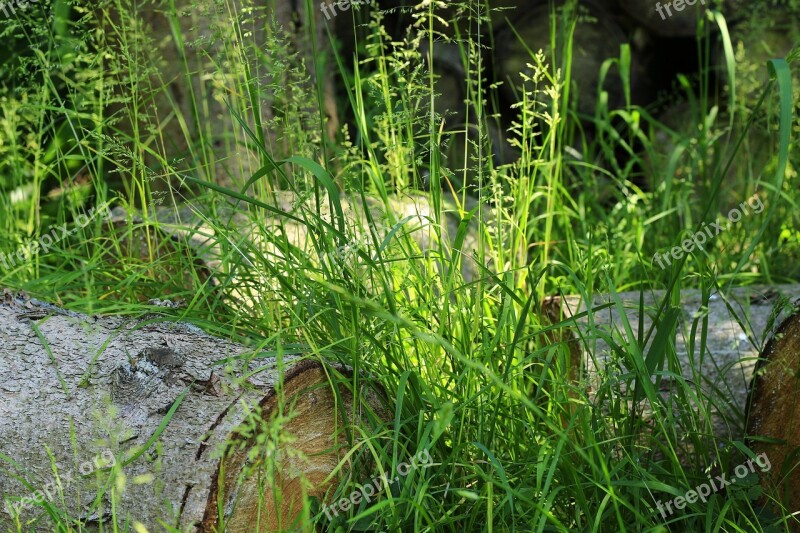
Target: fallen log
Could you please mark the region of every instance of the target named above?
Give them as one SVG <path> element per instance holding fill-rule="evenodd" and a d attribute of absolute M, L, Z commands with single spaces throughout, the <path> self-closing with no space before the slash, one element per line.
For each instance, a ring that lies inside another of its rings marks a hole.
<path fill-rule="evenodd" d="M 303 512 L 303 495 L 323 499 L 327 489 L 336 482 L 341 453 L 349 448 L 343 429 L 368 411 L 381 413 L 381 395 L 364 380 L 356 400 L 347 384 L 350 370 L 297 354 L 284 356 L 280 363 L 263 352 L 208 335 L 196 327 L 151 316 L 138 321 L 125 317 L 90 317 L 6 292 L 0 304 L 0 490 L 0 529 L 52 531 L 55 526 L 49 515 L 77 529 L 140 522 L 153 532 L 167 525 L 186 531 L 271 531 L 288 529 Z"/>
<path fill-rule="evenodd" d="M 707 404 L 710 420 L 703 420 L 710 431 L 697 438 L 742 438 L 745 428 L 744 419 L 750 381 L 759 355 L 773 324 L 786 313 L 787 300 L 800 298 L 800 284 L 786 286 L 737 288 L 726 294 L 712 293 L 705 307 L 701 292 L 694 290 L 682 291 L 677 312 L 677 333 L 673 339 L 678 368 L 669 368 L 665 365 L 656 371 L 660 378 L 660 393 L 667 407 L 674 405 L 674 395 L 681 379 L 703 394 L 692 400 Z M 639 314 L 640 292 L 618 293 L 619 306 L 610 295 L 596 295 L 589 305 L 579 296 L 564 297 L 562 306 L 566 315 L 575 319 L 583 355 L 584 379 L 593 396 L 603 387 L 618 387 L 625 393 L 621 375 L 627 372 L 619 352 L 610 346 L 609 339 L 626 351 L 633 350 L 631 342 L 637 342 L 626 332 L 631 330 L 636 338 L 641 324 L 646 334 L 653 322 L 653 317 L 664 297 L 664 291 L 651 291 L 643 295 L 644 315 Z M 700 352 L 704 319 L 708 320 L 705 350 Z M 645 417 L 652 408 L 644 400 L 637 408 Z M 640 349 L 645 357 L 653 345 L 654 333 L 649 342 Z M 580 316 L 588 309 L 595 309 L 591 314 Z"/>
<path fill-rule="evenodd" d="M 755 370 L 748 402 L 747 431 L 752 449 L 758 454 L 765 453 L 774 467 L 769 474 L 761 477 L 761 484 L 766 494 L 781 502 L 791 513 L 800 510 L 800 428 L 800 405 L 797 400 L 800 393 L 800 314 L 796 313 L 785 320 L 764 349 Z M 795 524 L 794 531 L 800 529 Z"/>
<path fill-rule="evenodd" d="M 437 224 L 435 211 L 429 196 L 421 194 L 389 195 L 385 201 L 378 198 L 342 194 L 339 198 L 347 240 L 343 245 L 326 256 L 318 259 L 359 268 L 359 250 L 373 256 L 378 253 L 374 245 L 372 231 L 383 245 L 382 256 L 387 258 L 394 251 L 398 253 L 397 247 L 412 241 L 424 255 L 438 253 L 442 241 L 444 252 L 458 255 L 464 281 L 471 282 L 498 270 L 494 264 L 489 239 L 504 239 L 497 230 L 498 208 L 481 204 L 473 198 L 443 193 L 441 224 Z M 217 217 L 213 222 L 203 213 L 205 209 L 190 202 L 176 206 L 152 208 L 146 221 L 136 212 L 117 207 L 112 212 L 111 222 L 118 230 L 129 224 L 155 225 L 174 239 L 184 241 L 195 250 L 199 261 L 218 277 L 222 275 L 224 256 L 220 244 L 228 238 L 226 231 L 245 237 L 267 255 L 279 257 L 283 254 L 279 243 L 285 238 L 288 243 L 312 256 L 316 254 L 311 236 L 328 230 L 319 226 L 321 221 L 338 228 L 337 216 L 326 195 L 321 198 L 319 213 L 313 197 L 299 195 L 289 191 L 274 191 L 274 200 L 270 204 L 285 215 L 263 210 L 255 216 L 247 214 L 245 205 L 223 204 L 216 208 Z M 463 241 L 457 242 L 458 229 L 463 222 L 468 226 Z M 277 265 L 290 262 L 273 261 Z M 239 295 L 247 300 L 253 296 Z"/>

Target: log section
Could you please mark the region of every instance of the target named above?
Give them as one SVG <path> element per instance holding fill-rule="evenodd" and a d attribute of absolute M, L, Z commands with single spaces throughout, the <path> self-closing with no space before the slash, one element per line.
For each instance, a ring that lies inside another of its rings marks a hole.
<path fill-rule="evenodd" d="M 751 438 L 750 445 L 757 454 L 765 453 L 773 466 L 769 473 L 760 479 L 765 492 L 783 503 L 790 512 L 800 511 L 800 405 L 797 398 L 800 393 L 800 315 L 796 312 L 783 323 L 764 349 L 756 369 L 750 392 L 747 422 L 748 434 Z M 797 532 L 800 528 L 795 524 L 793 530 Z"/>
<path fill-rule="evenodd" d="M 760 352 L 770 334 L 770 324 L 779 324 L 774 315 L 785 301 L 800 298 L 800 284 L 771 287 L 735 288 L 724 297 L 718 293 L 712 293 L 706 309 L 699 291 L 689 290 L 681 292 L 674 345 L 679 366 L 676 370 L 692 387 L 702 391 L 709 402 L 711 413 L 710 427 L 718 438 L 740 438 L 744 432 L 744 419 L 750 381 Z M 640 292 L 618 293 L 621 307 L 614 305 L 594 312 L 590 318 L 578 316 L 588 308 L 595 309 L 615 301 L 608 295 L 596 295 L 589 307 L 578 295 L 564 298 L 565 313 L 578 318 L 576 331 L 581 339 L 586 381 L 593 393 L 620 375 L 619 358 L 605 339 L 613 339 L 625 349 L 625 342 L 630 340 L 625 327 L 624 314 L 635 337 L 642 321 L 645 333 L 650 328 L 656 310 L 664 297 L 664 291 L 645 292 L 643 316 L 639 311 Z M 660 393 L 669 406 L 674 392 L 675 378 L 662 374 Z M 703 315 L 708 317 L 706 350 L 700 353 Z M 642 349 L 643 354 L 648 355 L 655 333 Z M 697 327 L 693 336 L 692 327 L 695 323 Z M 639 406 L 646 413 L 648 406 Z"/>
<path fill-rule="evenodd" d="M 162 523 L 188 531 L 215 531 L 224 524 L 228 531 L 270 531 L 288 529 L 300 513 L 304 493 L 322 499 L 329 486 L 335 482 L 341 451 L 349 449 L 343 428 L 373 406 L 380 410 L 381 398 L 362 381 L 365 401 L 355 404 L 346 384 L 349 370 L 297 355 L 287 355 L 280 369 L 275 358 L 234 343 L 209 336 L 196 327 L 153 316 L 138 321 L 125 317 L 89 317 L 6 292 L 0 304 L 0 490 L 0 530 L 14 529 L 15 514 L 25 530 L 52 531 L 54 526 L 43 507 L 58 508 L 85 526 L 110 526 L 112 498 L 116 505 L 114 516 L 118 523 L 139 521 L 151 531 L 162 530 Z M 334 387 L 331 375 L 342 376 Z"/>

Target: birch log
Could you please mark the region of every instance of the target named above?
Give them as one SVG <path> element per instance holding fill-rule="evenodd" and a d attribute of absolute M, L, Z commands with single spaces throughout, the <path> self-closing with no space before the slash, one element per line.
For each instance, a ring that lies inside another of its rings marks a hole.
<path fill-rule="evenodd" d="M 274 359 L 237 344 L 209 336 L 194 326 L 152 318 L 137 321 L 124 317 L 89 317 L 6 292 L 0 307 L 0 489 L 0 530 L 14 529 L 16 513 L 23 530 L 52 531 L 55 526 L 44 510 L 46 505 L 69 513 L 68 524 L 109 529 L 113 498 L 117 523 L 139 521 L 151 531 L 161 531 L 166 524 L 184 531 L 211 532 L 224 525 L 227 531 L 271 531 L 288 529 L 301 510 L 303 493 L 322 499 L 328 487 L 339 480 L 332 474 L 346 445 L 343 412 L 353 421 L 366 409 L 380 408 L 380 393 L 363 387 L 365 401 L 353 406 L 353 397 L 344 385 L 331 386 L 328 375 L 339 372 L 347 378 L 349 371 L 297 355 L 287 356 L 281 369 Z"/>
<path fill-rule="evenodd" d="M 740 438 L 743 434 L 748 392 L 755 365 L 772 328 L 787 311 L 787 301 L 800 298 L 800 284 L 788 286 L 737 288 L 726 294 L 712 293 L 705 308 L 699 290 L 681 291 L 677 332 L 674 341 L 679 367 L 675 375 L 683 378 L 706 397 L 696 399 L 710 402 L 711 419 L 707 421 L 718 438 Z M 595 392 L 617 379 L 625 370 L 605 339 L 613 339 L 617 343 L 637 341 L 628 335 L 623 314 L 636 338 L 641 322 L 646 333 L 652 324 L 655 311 L 664 298 L 664 291 L 653 291 L 644 294 L 644 315 L 639 314 L 640 292 L 619 293 L 620 306 L 608 294 L 594 297 L 590 306 L 578 296 L 566 297 L 562 303 L 566 315 L 577 318 L 577 333 L 582 340 L 583 362 L 589 387 Z M 671 404 L 670 395 L 674 392 L 675 378 L 662 374 L 661 393 L 667 406 Z M 708 319 L 706 351 L 700 352 L 703 317 Z M 612 306 L 581 317 L 587 308 L 596 309 L 610 302 Z M 653 343 L 654 334 L 641 352 L 646 355 Z M 692 325 L 698 327 L 692 335 Z"/>

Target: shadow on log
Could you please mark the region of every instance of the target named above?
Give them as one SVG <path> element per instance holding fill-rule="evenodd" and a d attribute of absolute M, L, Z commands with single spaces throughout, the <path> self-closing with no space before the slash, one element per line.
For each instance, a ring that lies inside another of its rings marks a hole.
<path fill-rule="evenodd" d="M 304 496 L 321 499 L 349 466 L 340 459 L 348 448 L 346 427 L 385 418 L 381 393 L 362 378 L 354 401 L 350 369 L 287 353 L 280 365 L 272 355 L 207 335 L 196 327 L 151 315 L 139 321 L 126 317 L 90 317 L 6 292 L 0 307 L 0 488 L 4 502 L 0 515 L 0 529 L 15 529 L 17 519 L 24 530 L 51 531 L 59 525 L 82 530 L 138 521 L 153 532 L 165 524 L 187 531 L 286 531 L 302 516 Z"/>
<path fill-rule="evenodd" d="M 800 393 L 800 312 L 795 308 L 795 313 L 783 323 L 765 347 L 755 370 L 748 401 L 747 429 L 752 449 L 756 454 L 765 453 L 774 467 L 769 474 L 762 477 L 762 486 L 767 494 L 782 502 L 791 513 L 800 510 L 800 405 L 797 400 Z M 793 531 L 800 531 L 800 526 L 795 523 Z"/>

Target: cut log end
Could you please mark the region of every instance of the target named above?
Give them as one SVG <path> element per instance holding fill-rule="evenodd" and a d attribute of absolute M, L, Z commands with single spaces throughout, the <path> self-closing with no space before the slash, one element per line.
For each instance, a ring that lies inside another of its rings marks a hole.
<path fill-rule="evenodd" d="M 303 440 L 278 446 L 273 457 L 272 472 L 264 463 L 270 461 L 260 454 L 254 455 L 260 446 L 256 436 L 235 434 L 230 437 L 229 451 L 219 465 L 210 494 L 203 521 L 197 531 L 208 532 L 217 531 L 224 522 L 227 531 L 255 532 L 255 524 L 262 524 L 260 531 L 275 531 L 291 529 L 292 525 L 302 515 L 304 495 L 323 500 L 326 491 L 337 479 L 334 473 L 339 462 L 341 447 L 346 445 L 342 418 L 333 413 L 352 412 L 353 395 L 340 388 L 338 399 L 342 404 L 337 406 L 337 399 L 324 368 L 316 363 L 307 361 L 292 368 L 284 381 L 285 407 L 291 406 L 291 419 L 282 425 L 282 431 L 290 435 L 303 435 Z M 260 406 L 265 421 L 281 415 L 280 396 L 273 391 L 263 399 Z M 252 474 L 261 465 L 267 478 Z"/>
<path fill-rule="evenodd" d="M 387 418 L 381 391 L 343 366 L 287 355 L 280 364 L 270 357 L 251 361 L 252 349 L 210 336 L 190 325 L 165 321 L 139 324 L 120 317 L 90 317 L 5 292 L 0 300 L 0 379 L 5 385 L 0 410 L 0 451 L 5 459 L 0 476 L 0 530 L 15 529 L 14 523 L 36 524 L 31 531 L 51 531 L 54 526 L 42 505 L 48 501 L 85 526 L 137 521 L 153 531 L 162 523 L 187 531 L 288 531 L 310 514 L 309 497 L 324 502 L 327 493 L 352 466 L 341 462 L 351 445 L 344 430 Z M 113 497 L 106 490 L 101 498 L 94 495 L 110 482 L 120 488 Z M 217 363 L 220 353 L 230 357 L 231 363 L 223 369 Z M 352 381 L 360 383 L 358 392 L 351 388 Z"/>
<path fill-rule="evenodd" d="M 796 312 L 783 323 L 765 347 L 755 371 L 748 401 L 747 430 L 750 440 L 751 447 L 756 454 L 765 454 L 772 468 L 762 476 L 761 482 L 765 493 L 776 498 L 792 512 L 800 510 L 800 471 L 798 467 L 800 448 L 800 403 L 796 400 L 800 394 L 800 312 Z"/>

